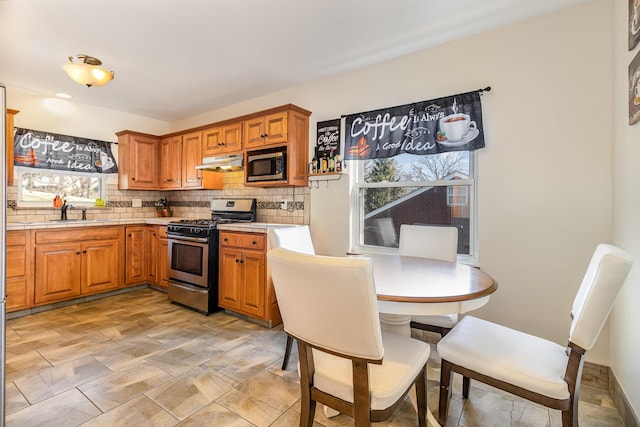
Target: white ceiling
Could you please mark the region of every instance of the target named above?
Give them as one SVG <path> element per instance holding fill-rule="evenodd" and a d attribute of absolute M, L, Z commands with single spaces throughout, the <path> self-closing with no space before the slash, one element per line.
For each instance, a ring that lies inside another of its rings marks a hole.
<path fill-rule="evenodd" d="M 48 96 L 61 92 L 72 95 L 75 101 L 167 121 L 181 119 L 328 76 L 410 53 L 483 31 L 582 3 L 587 0 L 224 0 L 0 0 L 0 83 Z M 87 88 L 72 81 L 59 66 L 78 53 L 101 58 L 104 67 L 115 72 L 115 79 L 106 86 Z"/>

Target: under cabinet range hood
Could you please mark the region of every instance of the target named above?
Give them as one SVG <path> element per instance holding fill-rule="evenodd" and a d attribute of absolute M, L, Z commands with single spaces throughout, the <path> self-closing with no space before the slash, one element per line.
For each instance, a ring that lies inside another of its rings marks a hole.
<path fill-rule="evenodd" d="M 231 154 L 212 157 L 205 157 L 201 165 L 196 166 L 196 169 L 203 170 L 209 170 L 219 172 L 228 172 L 242 170 L 243 168 L 243 154 L 240 153 L 236 154 Z"/>

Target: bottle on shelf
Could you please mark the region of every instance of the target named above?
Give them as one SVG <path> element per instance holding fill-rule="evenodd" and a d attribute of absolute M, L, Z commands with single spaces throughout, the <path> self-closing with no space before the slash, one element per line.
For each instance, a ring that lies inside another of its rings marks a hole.
<path fill-rule="evenodd" d="M 335 157 L 335 172 L 342 172 L 342 162 L 341 158 L 339 154 L 338 153 Z"/>
<path fill-rule="evenodd" d="M 335 172 L 335 161 L 334 150 L 335 149 L 331 148 L 329 157 L 328 162 L 328 172 L 331 173 Z"/>
<path fill-rule="evenodd" d="M 324 153 L 321 162 L 321 168 L 320 172 L 323 173 L 327 173 L 328 169 L 328 161 L 326 153 Z"/>

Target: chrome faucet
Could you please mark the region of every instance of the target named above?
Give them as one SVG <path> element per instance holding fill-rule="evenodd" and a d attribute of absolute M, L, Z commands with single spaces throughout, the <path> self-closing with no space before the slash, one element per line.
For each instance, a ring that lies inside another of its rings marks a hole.
<path fill-rule="evenodd" d="M 61 220 L 67 220 L 67 211 L 68 207 L 66 199 L 62 201 L 64 202 L 63 203 L 61 209 Z"/>

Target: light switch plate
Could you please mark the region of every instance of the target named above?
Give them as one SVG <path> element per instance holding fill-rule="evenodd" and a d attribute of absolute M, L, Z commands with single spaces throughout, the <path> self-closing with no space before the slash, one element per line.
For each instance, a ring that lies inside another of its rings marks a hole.
<path fill-rule="evenodd" d="M 134 208 L 138 208 L 142 207 L 142 201 L 143 200 L 134 198 L 133 200 L 132 198 L 132 207 Z"/>

